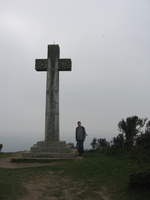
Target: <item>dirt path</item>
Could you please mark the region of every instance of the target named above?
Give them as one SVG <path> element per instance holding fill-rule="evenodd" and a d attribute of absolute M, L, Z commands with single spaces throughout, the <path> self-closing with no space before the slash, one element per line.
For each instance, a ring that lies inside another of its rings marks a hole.
<path fill-rule="evenodd" d="M 38 176 L 36 179 L 23 183 L 23 186 L 27 189 L 28 193 L 24 196 L 18 198 L 17 200 L 78 200 L 82 199 L 91 200 L 97 199 L 98 200 L 112 200 L 109 196 L 106 188 L 102 187 L 100 191 L 93 191 L 93 196 L 94 194 L 95 198 L 89 198 L 88 193 L 91 190 L 85 186 L 84 181 L 82 182 L 77 182 L 73 181 L 67 177 L 65 177 L 61 174 L 64 172 L 60 172 L 60 174 L 56 174 L 53 172 L 49 171 L 49 173 L 39 179 Z M 0 159 L 0 167 L 3 168 L 13 168 L 11 169 L 20 168 L 34 167 L 41 166 L 49 166 L 58 164 L 56 163 L 14 163 L 10 162 L 12 158 L 16 158 L 21 157 L 21 152 L 18 152 L 8 158 Z"/>
<path fill-rule="evenodd" d="M 32 167 L 43 166 L 49 166 L 57 163 L 15 163 L 11 162 L 11 159 L 16 158 L 21 158 L 22 156 L 22 152 L 18 152 L 14 154 L 11 154 L 13 155 L 7 158 L 1 159 L 0 160 L 0 167 L 5 168 L 13 168 L 11 169 L 20 168 Z"/>

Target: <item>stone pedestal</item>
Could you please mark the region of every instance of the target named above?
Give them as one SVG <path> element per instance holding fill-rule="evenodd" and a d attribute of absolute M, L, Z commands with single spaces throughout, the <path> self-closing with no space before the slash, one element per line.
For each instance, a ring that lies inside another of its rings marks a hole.
<path fill-rule="evenodd" d="M 31 147 L 30 151 L 26 152 L 23 153 L 22 156 L 25 157 L 45 158 L 62 158 L 66 159 L 65 158 L 69 159 L 70 158 L 75 158 L 77 154 L 77 149 L 74 149 L 70 146 L 72 145 L 66 145 L 66 142 L 64 141 L 38 141 L 37 144 L 32 147 Z"/>

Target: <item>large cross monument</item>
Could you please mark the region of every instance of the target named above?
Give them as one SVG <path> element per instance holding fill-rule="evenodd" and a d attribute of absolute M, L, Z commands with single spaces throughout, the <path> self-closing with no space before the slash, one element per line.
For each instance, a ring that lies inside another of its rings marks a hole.
<path fill-rule="evenodd" d="M 59 71 L 71 71 L 71 59 L 59 59 L 59 54 L 60 54 L 58 45 L 48 45 L 48 58 L 46 59 L 36 59 L 35 69 L 38 71 L 47 71 L 47 78 L 46 97 L 46 104 L 45 123 L 45 141 L 59 141 Z"/>
<path fill-rule="evenodd" d="M 32 147 L 30 152 L 27 152 L 23 153 L 24 158 L 25 157 L 45 157 L 56 158 L 54 157 L 61 158 L 71 158 L 75 157 L 76 153 L 76 149 L 71 149 L 71 145 L 66 145 L 66 141 L 59 141 L 59 71 L 71 71 L 71 59 L 61 59 L 59 58 L 60 54 L 59 45 L 48 45 L 48 54 L 47 59 L 36 59 L 35 62 L 35 69 L 38 71 L 47 71 L 47 77 L 46 96 L 46 100 L 45 121 L 45 141 L 41 141 L 37 142 L 37 144 Z"/>

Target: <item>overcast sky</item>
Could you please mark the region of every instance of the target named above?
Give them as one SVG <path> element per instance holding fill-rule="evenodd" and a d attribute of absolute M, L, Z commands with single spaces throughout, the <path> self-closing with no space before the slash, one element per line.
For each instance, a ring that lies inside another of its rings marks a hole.
<path fill-rule="evenodd" d="M 119 133 L 117 128 L 118 122 L 131 116 L 136 115 L 141 118 L 147 117 L 150 120 L 150 91 L 149 87 L 150 83 L 150 0 L 42 0 L 0 0 L 0 93 L 1 97 L 0 110 L 0 143 L 4 144 L 3 152 L 12 151 L 29 150 L 31 146 L 41 140 L 44 140 L 45 120 L 46 75 L 46 72 L 39 72 L 35 71 L 35 59 L 47 58 L 47 44 L 59 44 L 60 48 L 60 58 L 71 58 L 72 62 L 72 72 L 60 72 L 60 140 L 64 140 L 68 142 L 75 142 L 74 136 L 77 121 L 81 120 L 83 126 L 85 126 L 88 136 L 85 144 L 85 148 L 91 147 L 90 144 L 94 137 L 99 138 L 105 138 L 109 141 Z"/>

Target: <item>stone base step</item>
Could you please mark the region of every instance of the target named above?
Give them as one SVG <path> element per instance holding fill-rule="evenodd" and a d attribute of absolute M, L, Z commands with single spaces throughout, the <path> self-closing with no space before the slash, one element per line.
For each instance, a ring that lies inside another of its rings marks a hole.
<path fill-rule="evenodd" d="M 76 157 L 77 155 L 77 149 L 71 149 L 71 152 L 67 153 L 61 153 L 45 152 L 35 152 L 27 151 L 22 153 L 22 157 L 27 158 L 33 158 L 31 159 L 36 158 L 41 158 L 39 159 L 44 158 L 50 158 L 65 159 L 72 159 Z"/>
<path fill-rule="evenodd" d="M 70 145 L 66 145 L 63 147 L 53 147 L 55 146 L 51 147 L 39 147 L 37 146 L 31 147 L 31 152 L 34 153 L 40 153 L 38 152 L 46 153 L 44 152 L 49 153 L 47 152 L 54 153 L 70 153 L 71 151 L 71 146 Z"/>

